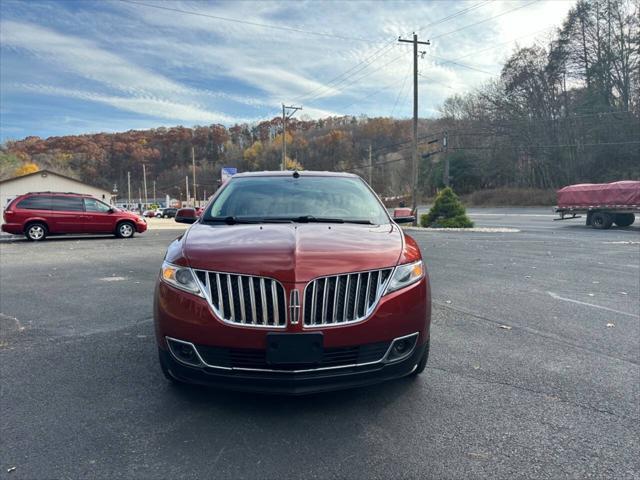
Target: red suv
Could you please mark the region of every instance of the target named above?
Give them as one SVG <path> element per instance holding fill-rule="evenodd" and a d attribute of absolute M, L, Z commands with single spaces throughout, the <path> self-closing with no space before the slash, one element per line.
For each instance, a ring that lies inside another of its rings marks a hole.
<path fill-rule="evenodd" d="M 147 230 L 147 223 L 140 217 L 132 213 L 118 209 L 87 195 L 71 193 L 39 192 L 25 194 L 17 197 L 7 205 L 3 217 L 2 231 L 13 234 L 24 234 L 28 240 L 37 241 L 45 239 L 47 235 L 70 234 L 114 234 L 122 238 L 131 238 L 135 232 L 141 233 Z"/>
<path fill-rule="evenodd" d="M 413 221 L 413 217 L 391 219 L 379 199 L 363 180 L 356 175 L 319 172 L 264 172 L 237 174 L 216 193 L 199 218 L 191 208 L 191 216 L 180 215 L 180 220 L 193 225 L 169 246 L 155 289 L 154 320 L 161 367 L 169 381 L 205 384 L 243 390 L 298 394 L 359 386 L 423 372 L 428 358 L 431 306 L 428 276 L 417 243 L 396 224 Z"/>

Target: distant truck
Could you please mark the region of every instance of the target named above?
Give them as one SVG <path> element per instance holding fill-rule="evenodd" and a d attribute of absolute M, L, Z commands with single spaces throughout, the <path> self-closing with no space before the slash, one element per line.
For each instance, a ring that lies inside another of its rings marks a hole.
<path fill-rule="evenodd" d="M 564 220 L 582 217 L 578 214 L 586 214 L 586 225 L 598 229 L 609 229 L 614 223 L 620 227 L 627 227 L 634 223 L 636 213 L 640 213 L 640 181 L 620 181 L 606 184 L 580 184 L 567 186 L 557 191 L 558 204 L 555 208 L 555 212 L 561 216 L 553 220 Z"/>

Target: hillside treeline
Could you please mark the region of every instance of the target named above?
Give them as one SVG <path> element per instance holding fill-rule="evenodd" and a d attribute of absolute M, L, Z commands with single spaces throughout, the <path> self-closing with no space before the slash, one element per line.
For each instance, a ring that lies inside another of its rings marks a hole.
<path fill-rule="evenodd" d="M 443 157 L 449 158 L 451 185 L 460 193 L 503 187 L 532 188 L 553 188 L 572 183 L 613 181 L 624 178 L 640 179 L 640 0 L 593 0 L 578 2 L 549 42 L 516 49 L 505 63 L 500 75 L 473 91 L 448 98 L 442 106 L 440 119 L 419 121 L 420 154 L 419 183 L 423 195 L 430 195 L 443 184 Z M 29 163 L 71 175 L 87 182 L 109 188 L 117 185 L 121 197 L 126 192 L 127 172 L 131 173 L 133 196 L 142 185 L 142 165 L 146 164 L 149 189 L 155 180 L 158 194 L 184 195 L 185 176 L 191 175 L 192 147 L 195 159 L 199 197 L 216 189 L 221 166 L 233 166 L 241 171 L 280 169 L 282 141 L 280 117 L 252 125 L 179 127 L 117 133 L 42 138 L 32 137 L 5 143 L 0 154 L 0 176 L 8 177 Z M 410 187 L 411 125 L 408 120 L 346 116 L 318 120 L 290 119 L 287 124 L 288 167 L 316 170 L 346 170 L 362 174 L 382 196 L 406 194 Z"/>

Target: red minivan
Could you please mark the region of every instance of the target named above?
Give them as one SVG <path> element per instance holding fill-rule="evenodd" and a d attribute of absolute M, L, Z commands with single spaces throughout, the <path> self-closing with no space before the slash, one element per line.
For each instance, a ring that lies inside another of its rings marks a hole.
<path fill-rule="evenodd" d="M 24 234 L 29 241 L 41 241 L 49 235 L 72 234 L 113 234 L 122 238 L 131 238 L 135 232 L 141 233 L 147 230 L 147 225 L 144 219 L 130 212 L 124 211 L 109 205 L 88 195 L 72 193 L 41 192 L 20 195 L 8 204 L 3 215 L 2 231 L 13 234 L 20 235 Z"/>
<path fill-rule="evenodd" d="M 155 328 L 162 371 L 172 382 L 199 383 L 241 390 L 294 394 L 301 394 L 359 386 L 421 373 L 425 368 L 429 352 L 431 306 L 429 279 L 417 243 L 399 227 L 398 223 L 413 222 L 413 217 L 391 218 L 377 196 L 361 178 L 352 174 L 308 171 L 246 173 L 233 176 L 215 195 L 199 217 L 193 209 L 182 209 L 175 220 L 193 225 L 169 246 L 156 285 L 154 307 Z"/>

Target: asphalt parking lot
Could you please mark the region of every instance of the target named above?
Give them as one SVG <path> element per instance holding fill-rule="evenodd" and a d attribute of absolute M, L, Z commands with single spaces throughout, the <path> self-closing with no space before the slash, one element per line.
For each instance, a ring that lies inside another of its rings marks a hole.
<path fill-rule="evenodd" d="M 430 363 L 422 376 L 355 390 L 296 398 L 240 394 L 195 387 L 175 388 L 166 382 L 158 368 L 151 318 L 152 288 L 167 245 L 181 230 L 153 229 L 128 241 L 111 238 L 55 238 L 36 245 L 22 240 L 0 242 L 0 478 L 481 478 L 640 478 L 640 226 L 598 232 L 584 226 L 581 220 L 554 222 L 548 210 L 536 209 L 470 210 L 478 226 L 514 228 L 521 231 L 505 233 L 411 231 L 421 246 L 431 277 L 434 304 Z"/>

